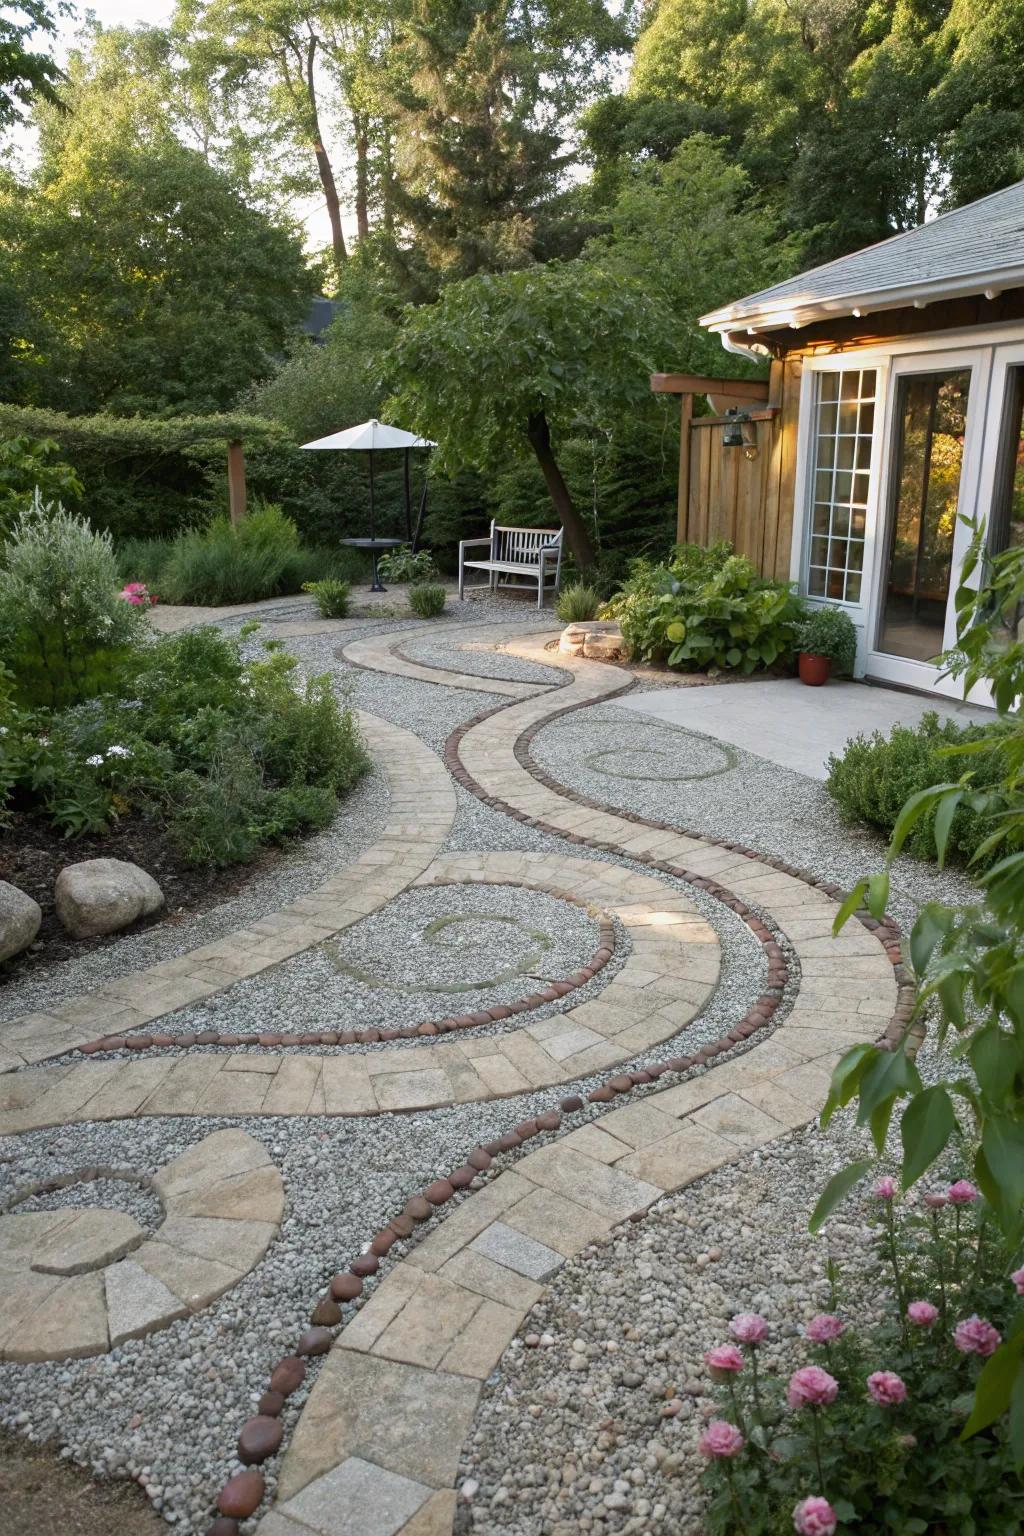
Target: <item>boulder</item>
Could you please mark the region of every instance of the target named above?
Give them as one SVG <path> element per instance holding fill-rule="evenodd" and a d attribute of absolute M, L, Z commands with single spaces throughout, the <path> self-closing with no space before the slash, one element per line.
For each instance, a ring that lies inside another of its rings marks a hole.
<path fill-rule="evenodd" d="M 160 909 L 164 903 L 163 893 L 155 880 L 136 864 L 111 858 L 98 858 L 66 866 L 58 876 L 55 886 L 55 905 L 57 914 L 64 927 L 76 938 L 86 938 L 114 932 Z"/>
<path fill-rule="evenodd" d="M 613 620 L 590 620 L 572 623 L 564 629 L 559 642 L 559 650 L 566 654 L 602 660 L 619 660 L 625 656 L 626 651 L 618 622 Z"/>
<path fill-rule="evenodd" d="M 36 937 L 42 921 L 41 907 L 29 896 L 10 883 L 0 880 L 0 962 L 9 959 L 30 945 Z"/>

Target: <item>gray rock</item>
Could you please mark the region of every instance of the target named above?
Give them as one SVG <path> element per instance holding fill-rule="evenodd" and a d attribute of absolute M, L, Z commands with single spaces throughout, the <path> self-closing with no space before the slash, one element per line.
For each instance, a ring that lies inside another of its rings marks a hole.
<path fill-rule="evenodd" d="M 41 908 L 33 899 L 10 883 L 0 880 L 0 962 L 8 959 L 20 952 L 33 942 L 41 924 L 42 916 Z"/>
<path fill-rule="evenodd" d="M 155 880 L 136 864 L 109 858 L 98 858 L 67 866 L 60 872 L 55 885 L 55 904 L 58 917 L 66 929 L 76 938 L 85 938 L 114 932 L 160 909 L 164 903 L 163 893 Z"/>

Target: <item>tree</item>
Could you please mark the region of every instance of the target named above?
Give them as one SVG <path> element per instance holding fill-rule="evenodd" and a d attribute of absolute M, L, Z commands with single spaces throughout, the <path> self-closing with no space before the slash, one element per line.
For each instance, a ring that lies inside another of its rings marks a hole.
<path fill-rule="evenodd" d="M 532 451 L 579 569 L 591 568 L 595 557 L 592 533 L 574 503 L 558 461 L 557 444 L 584 423 L 610 429 L 618 416 L 649 395 L 649 370 L 668 320 L 638 282 L 579 261 L 495 275 L 482 274 L 448 286 L 437 303 L 414 312 L 388 359 L 395 388 L 394 411 L 414 429 L 436 440 L 442 468 L 496 469 L 510 456 Z"/>
<path fill-rule="evenodd" d="M 38 179 L 24 186 L 10 179 L 0 183 L 0 258 L 20 303 L 6 372 L 17 400 L 81 412 L 108 409 L 118 413 L 214 411 L 232 405 L 240 390 L 269 370 L 305 311 L 313 285 L 296 234 L 247 205 L 226 175 L 166 131 L 123 135 L 115 114 L 107 138 L 66 133 L 60 154 L 52 142 Z"/>
<path fill-rule="evenodd" d="M 0 132 L 22 118 L 24 110 L 38 97 L 54 101 L 62 74 L 52 57 L 29 46 L 34 32 L 51 38 L 57 31 L 57 16 L 68 15 L 71 7 L 61 0 L 53 9 L 43 0 L 20 0 L 17 4 L 4 7 L 0 15 Z"/>
<path fill-rule="evenodd" d="M 399 43 L 408 82 L 396 98 L 397 163 L 396 210 L 414 240 L 422 247 L 429 267 L 443 280 L 521 267 L 550 253 L 546 216 L 556 214 L 554 198 L 572 154 L 564 144 L 567 121 L 598 86 L 610 54 L 626 45 L 628 34 L 600 0 L 410 0 Z"/>

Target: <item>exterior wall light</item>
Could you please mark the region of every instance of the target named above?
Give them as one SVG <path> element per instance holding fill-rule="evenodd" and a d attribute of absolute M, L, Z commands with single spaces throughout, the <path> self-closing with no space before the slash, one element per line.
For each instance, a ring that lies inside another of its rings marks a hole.
<path fill-rule="evenodd" d="M 724 448 L 742 448 L 748 459 L 756 458 L 758 453 L 755 428 L 748 412 L 737 407 L 729 407 L 725 413 L 726 418 L 722 430 L 722 444 Z"/>

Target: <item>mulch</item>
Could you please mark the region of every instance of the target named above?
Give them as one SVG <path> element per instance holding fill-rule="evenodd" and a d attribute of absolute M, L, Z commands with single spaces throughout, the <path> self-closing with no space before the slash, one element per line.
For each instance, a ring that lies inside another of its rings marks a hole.
<path fill-rule="evenodd" d="M 94 1481 L 85 1473 L 60 1459 L 52 1448 L 36 1447 L 7 1433 L 0 1436 L 0 1526 L 5 1536 L 160 1536 L 168 1529 L 135 1484 L 127 1482 Z"/>
<path fill-rule="evenodd" d="M 92 858 L 110 857 L 136 863 L 161 885 L 167 904 L 162 912 L 133 926 L 130 932 L 159 923 L 176 923 L 233 895 L 279 855 L 270 849 L 249 865 L 215 869 L 189 864 L 158 822 L 128 817 L 107 833 L 68 838 L 44 822 L 27 815 L 17 815 L 12 825 L 0 832 L 0 877 L 36 899 L 43 911 L 43 922 L 34 945 L 3 966 L 4 979 L 11 979 L 41 965 L 48 966 L 118 940 L 120 933 L 89 940 L 73 940 L 61 925 L 54 910 L 53 894 L 56 878 L 64 866 Z"/>

